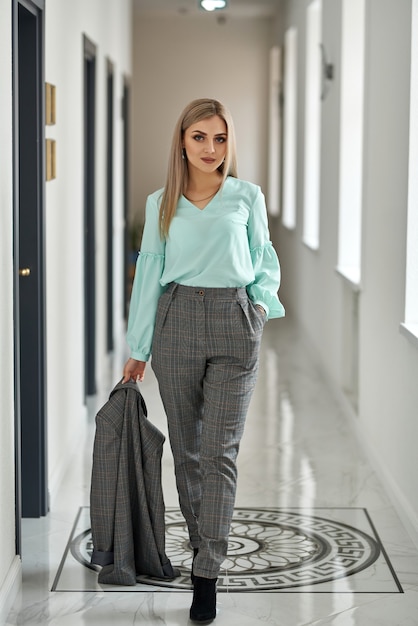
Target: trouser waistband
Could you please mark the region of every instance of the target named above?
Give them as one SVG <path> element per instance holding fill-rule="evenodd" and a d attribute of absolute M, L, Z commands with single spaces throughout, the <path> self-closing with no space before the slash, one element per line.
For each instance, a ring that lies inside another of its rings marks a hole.
<path fill-rule="evenodd" d="M 246 287 L 241 287 L 211 288 L 204 287 L 186 286 L 173 282 L 168 285 L 167 292 L 173 295 L 175 294 L 179 296 L 196 299 L 197 298 L 230 300 L 228 301 L 247 299 Z"/>

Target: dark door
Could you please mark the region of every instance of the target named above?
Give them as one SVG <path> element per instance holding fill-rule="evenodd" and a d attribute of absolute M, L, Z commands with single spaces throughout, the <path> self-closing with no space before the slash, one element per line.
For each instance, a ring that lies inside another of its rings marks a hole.
<path fill-rule="evenodd" d="M 113 121 L 114 111 L 114 72 L 112 63 L 108 60 L 107 65 L 107 151 L 106 159 L 107 180 L 107 300 L 106 304 L 107 314 L 107 351 L 111 352 L 114 346 L 113 339 L 113 301 L 114 297 L 113 276 L 113 194 L 113 168 L 114 156 L 113 149 L 114 143 L 113 139 L 114 129 Z"/>
<path fill-rule="evenodd" d="M 45 515 L 48 510 L 47 469 L 47 439 L 45 337 L 44 170 L 44 79 L 43 72 L 44 60 L 43 41 L 44 37 L 43 0 L 13 0 L 13 65 L 14 141 L 14 253 L 15 275 L 15 336 L 16 468 L 17 552 L 20 553 L 20 517 L 39 517 Z"/>
<path fill-rule="evenodd" d="M 96 273 L 95 260 L 96 256 L 95 215 L 95 112 L 96 54 L 96 47 L 88 38 L 84 36 L 84 291 L 85 361 L 84 365 L 85 375 L 85 396 L 96 394 Z"/>
<path fill-rule="evenodd" d="M 130 145 L 129 141 L 130 135 L 130 84 L 129 79 L 125 77 L 123 89 L 123 104 L 122 108 L 123 112 L 123 203 L 124 225 L 124 287 L 123 310 L 123 319 L 127 318 L 129 303 L 132 278 L 130 271 L 130 260 L 131 252 L 129 232 L 129 197 L 130 153 Z"/>

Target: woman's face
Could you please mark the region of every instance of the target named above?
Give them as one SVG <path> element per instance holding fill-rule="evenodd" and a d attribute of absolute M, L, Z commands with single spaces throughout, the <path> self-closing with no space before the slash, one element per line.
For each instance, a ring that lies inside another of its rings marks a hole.
<path fill-rule="evenodd" d="M 187 155 L 189 170 L 194 168 L 200 172 L 205 173 L 213 173 L 222 163 L 225 157 L 227 148 L 227 129 L 225 121 L 217 115 L 207 118 L 193 124 L 185 130 L 183 140 L 183 146 Z"/>

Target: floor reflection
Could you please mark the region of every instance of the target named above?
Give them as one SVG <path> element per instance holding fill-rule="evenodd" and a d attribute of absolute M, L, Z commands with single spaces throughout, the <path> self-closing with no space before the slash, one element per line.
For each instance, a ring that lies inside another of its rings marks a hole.
<path fill-rule="evenodd" d="M 418 551 L 412 542 L 356 434 L 350 420 L 327 385 L 305 342 L 301 330 L 288 318 L 268 321 L 263 339 L 259 380 L 250 407 L 238 461 L 238 491 L 229 554 L 219 581 L 217 626 L 379 626 L 418 625 Z M 163 489 L 167 512 L 167 554 L 182 570 L 182 576 L 164 588 L 152 580 L 140 580 L 136 586 L 127 588 L 98 586 L 96 571 L 86 566 L 89 560 L 90 540 L 89 495 L 95 412 L 103 405 L 120 374 L 125 354 L 115 355 L 96 398 L 90 400 L 83 445 L 78 449 L 59 488 L 51 494 L 51 510 L 47 518 L 23 520 L 23 588 L 6 622 L 6 626 L 36 625 L 65 626 L 111 626 L 179 626 L 187 624 L 191 598 L 190 578 L 190 554 L 184 523 L 179 512 L 171 452 L 167 441 L 163 456 Z M 141 389 L 147 404 L 149 417 L 167 437 L 167 426 L 153 371 L 149 367 Z"/>

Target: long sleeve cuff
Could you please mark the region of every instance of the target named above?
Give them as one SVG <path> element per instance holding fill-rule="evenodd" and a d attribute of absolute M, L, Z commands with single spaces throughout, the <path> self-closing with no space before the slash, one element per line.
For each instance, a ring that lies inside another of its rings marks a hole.
<path fill-rule="evenodd" d="M 260 304 L 265 310 L 268 319 L 284 317 L 285 310 L 278 296 L 278 290 L 280 285 L 281 275 L 279 260 L 271 242 L 269 242 L 263 246 L 255 248 L 250 251 L 255 274 L 255 280 L 247 288 L 248 295 L 255 304 Z"/>

